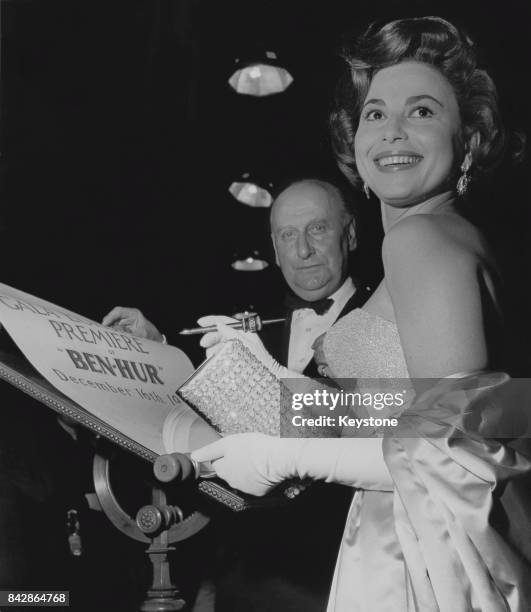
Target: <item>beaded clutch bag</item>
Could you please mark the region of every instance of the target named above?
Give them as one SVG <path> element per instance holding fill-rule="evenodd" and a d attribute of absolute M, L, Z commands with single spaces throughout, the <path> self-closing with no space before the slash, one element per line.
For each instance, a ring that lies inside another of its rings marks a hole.
<path fill-rule="evenodd" d="M 178 393 L 192 409 L 205 419 L 222 435 L 251 432 L 258 432 L 274 436 L 293 437 L 333 437 L 337 434 L 326 427 L 294 426 L 292 419 L 295 413 L 291 409 L 292 390 L 286 385 L 301 382 L 290 379 L 285 382 L 273 373 L 246 347 L 239 340 L 230 340 L 212 357 L 203 363 L 179 389 Z M 305 383 L 317 387 L 321 386 L 308 379 L 304 379 Z"/>
<path fill-rule="evenodd" d="M 239 340 L 233 340 L 225 342 L 218 353 L 203 363 L 178 391 L 179 395 L 197 412 L 211 424 L 221 435 L 249 432 L 253 431 L 278 436 L 280 432 L 280 402 L 282 381 L 271 373 Z"/>

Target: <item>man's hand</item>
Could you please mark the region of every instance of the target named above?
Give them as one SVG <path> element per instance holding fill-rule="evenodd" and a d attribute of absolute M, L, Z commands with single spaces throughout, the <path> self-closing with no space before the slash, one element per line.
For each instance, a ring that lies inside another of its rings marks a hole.
<path fill-rule="evenodd" d="M 143 314 L 139 309 L 135 308 L 117 306 L 110 311 L 102 320 L 103 325 L 112 327 L 132 334 L 139 337 L 160 342 L 164 341 L 163 335 L 159 331 Z"/>

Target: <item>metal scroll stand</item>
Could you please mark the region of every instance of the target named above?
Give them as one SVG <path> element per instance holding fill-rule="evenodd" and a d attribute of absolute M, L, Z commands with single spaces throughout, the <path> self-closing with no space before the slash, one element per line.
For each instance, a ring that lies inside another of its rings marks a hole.
<path fill-rule="evenodd" d="M 116 449 L 104 444 L 98 444 L 93 463 L 93 475 L 96 493 L 103 510 L 113 525 L 124 534 L 137 541 L 149 544 L 147 550 L 153 569 L 153 581 L 145 599 L 140 608 L 140 612 L 171 612 L 185 610 L 186 604 L 178 589 L 172 582 L 170 575 L 169 554 L 176 549 L 171 545 L 192 536 L 202 529 L 209 522 L 209 518 L 195 510 L 189 511 L 168 503 L 168 483 L 172 480 L 171 486 L 174 491 L 176 485 L 184 487 L 195 479 L 195 472 L 189 459 L 184 455 L 176 453 L 159 457 L 155 463 L 154 470 L 155 477 L 151 476 L 151 504 L 140 507 L 134 519 L 123 508 L 113 490 L 111 482 L 111 475 L 113 464 L 116 458 Z"/>

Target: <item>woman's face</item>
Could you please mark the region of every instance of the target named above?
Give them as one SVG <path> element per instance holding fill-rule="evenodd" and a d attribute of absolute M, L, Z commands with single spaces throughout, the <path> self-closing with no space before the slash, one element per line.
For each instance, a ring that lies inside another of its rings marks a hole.
<path fill-rule="evenodd" d="M 382 201 L 393 206 L 401 207 L 415 204 L 451 188 L 452 174 L 461 151 L 460 139 L 461 127 L 458 105 L 452 86 L 438 70 L 424 63 L 408 61 L 381 70 L 374 75 L 364 104 L 355 138 L 355 153 L 357 169 L 362 178 Z"/>

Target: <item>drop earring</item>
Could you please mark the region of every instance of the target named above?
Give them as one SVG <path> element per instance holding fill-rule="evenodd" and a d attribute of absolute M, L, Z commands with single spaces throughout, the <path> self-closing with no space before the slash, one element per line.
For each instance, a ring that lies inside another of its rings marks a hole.
<path fill-rule="evenodd" d="M 470 182 L 470 178 L 469 171 L 472 165 L 472 161 L 470 153 L 467 153 L 462 164 L 461 165 L 460 169 L 462 173 L 457 183 L 457 192 L 460 197 L 463 197 L 466 193 Z"/>
<path fill-rule="evenodd" d="M 367 199 L 370 199 L 370 192 L 368 184 L 364 181 L 363 184 L 363 190 Z"/>

